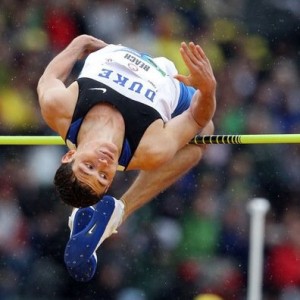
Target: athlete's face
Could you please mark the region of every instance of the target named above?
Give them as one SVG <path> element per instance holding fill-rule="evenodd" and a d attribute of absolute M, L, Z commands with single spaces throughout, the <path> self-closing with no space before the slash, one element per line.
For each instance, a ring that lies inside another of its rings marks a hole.
<path fill-rule="evenodd" d="M 77 150 L 71 150 L 67 153 L 66 153 L 62 159 L 62 163 L 74 161 L 72 168 L 75 176 L 78 180 L 86 184 L 92 188 L 98 195 L 106 192 L 111 184 L 116 173 L 117 168 L 118 164 L 117 148 L 113 144 L 109 143 L 100 143 L 102 144 L 89 143 L 82 147 Z"/>

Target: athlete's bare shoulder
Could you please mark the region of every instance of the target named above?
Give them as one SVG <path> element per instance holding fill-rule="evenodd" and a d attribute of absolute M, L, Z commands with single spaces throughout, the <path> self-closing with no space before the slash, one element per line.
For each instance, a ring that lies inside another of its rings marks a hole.
<path fill-rule="evenodd" d="M 45 104 L 42 109 L 42 114 L 44 119 L 50 128 L 51 128 L 63 137 L 65 137 L 70 124 L 75 107 L 77 101 L 79 89 L 77 81 L 74 81 L 68 88 L 64 89 L 54 89 L 48 94 L 49 99 L 46 99 Z"/>

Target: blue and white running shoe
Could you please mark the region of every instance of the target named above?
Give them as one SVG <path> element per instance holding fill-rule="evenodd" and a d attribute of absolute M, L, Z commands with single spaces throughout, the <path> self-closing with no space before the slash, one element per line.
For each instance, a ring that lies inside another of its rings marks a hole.
<path fill-rule="evenodd" d="M 73 265 L 70 261 L 71 257 L 69 255 L 69 248 L 67 243 L 64 255 L 65 264 L 66 264 L 69 274 L 77 281 L 85 282 L 90 280 L 94 275 L 96 270 L 97 264 L 97 257 L 95 253 L 89 258 L 81 265 L 74 263 Z M 85 208 L 78 209 L 78 208 L 74 209 L 69 219 L 69 227 L 71 231 L 70 238 L 75 235 L 79 234 L 83 230 L 84 230 L 91 220 L 93 216 L 94 211 L 94 207 L 89 207 Z"/>
<path fill-rule="evenodd" d="M 96 251 L 103 241 L 116 231 L 122 220 L 124 210 L 124 206 L 123 202 L 110 196 L 106 195 L 94 207 L 90 207 L 78 209 L 74 209 L 69 219 L 69 226 L 71 230 L 70 238 L 66 246 L 64 256 L 64 261 L 71 276 L 77 281 L 85 282 L 91 280 L 95 273 L 97 265 L 97 260 Z"/>

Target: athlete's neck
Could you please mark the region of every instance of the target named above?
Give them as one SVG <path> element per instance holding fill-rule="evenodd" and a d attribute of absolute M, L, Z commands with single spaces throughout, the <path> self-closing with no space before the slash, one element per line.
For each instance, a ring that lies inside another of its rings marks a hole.
<path fill-rule="evenodd" d="M 124 120 L 120 112 L 110 105 L 106 104 L 98 104 L 93 107 L 88 113 L 85 117 L 78 134 L 77 141 L 78 146 L 82 143 L 100 140 L 114 143 L 119 149 L 121 151 L 123 144 L 125 133 L 125 127 Z"/>

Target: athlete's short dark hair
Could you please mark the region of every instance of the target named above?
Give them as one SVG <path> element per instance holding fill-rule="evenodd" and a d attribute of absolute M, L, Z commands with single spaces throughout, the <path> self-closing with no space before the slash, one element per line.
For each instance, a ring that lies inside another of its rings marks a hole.
<path fill-rule="evenodd" d="M 74 161 L 66 163 L 62 163 L 55 173 L 54 180 L 54 184 L 59 195 L 62 201 L 68 205 L 79 208 L 90 206 L 95 204 L 101 199 L 102 195 L 97 195 L 93 189 L 89 186 L 87 184 L 83 183 L 77 179 L 73 172 L 72 167 Z"/>

